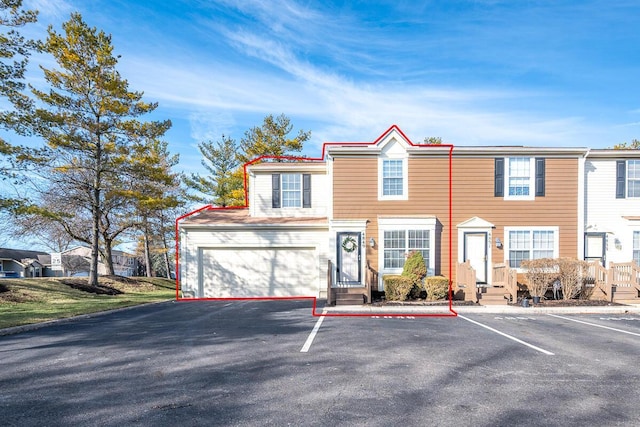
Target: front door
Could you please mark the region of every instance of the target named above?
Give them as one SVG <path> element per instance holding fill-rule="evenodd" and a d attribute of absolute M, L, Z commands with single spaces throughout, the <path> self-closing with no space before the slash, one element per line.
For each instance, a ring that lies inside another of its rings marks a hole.
<path fill-rule="evenodd" d="M 341 232 L 337 234 L 337 265 L 336 272 L 337 276 L 336 281 L 338 286 L 361 286 L 361 243 L 362 233 L 356 232 Z"/>
<path fill-rule="evenodd" d="M 605 266 L 606 259 L 605 255 L 606 253 L 606 233 L 585 233 L 585 254 L 584 259 L 587 261 L 600 261 L 601 265 Z"/>
<path fill-rule="evenodd" d="M 476 273 L 476 280 L 477 284 L 487 284 L 487 268 L 488 264 L 487 247 L 487 233 L 483 232 L 464 232 L 464 261 L 468 260 Z"/>

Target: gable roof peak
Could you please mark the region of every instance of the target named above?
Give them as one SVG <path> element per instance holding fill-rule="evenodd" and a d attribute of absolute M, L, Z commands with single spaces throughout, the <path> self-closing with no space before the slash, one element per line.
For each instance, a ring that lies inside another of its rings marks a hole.
<path fill-rule="evenodd" d="M 374 146 L 382 148 L 393 141 L 398 142 L 405 147 L 414 146 L 413 142 L 402 132 L 398 126 L 394 124 L 378 137 L 373 143 Z"/>

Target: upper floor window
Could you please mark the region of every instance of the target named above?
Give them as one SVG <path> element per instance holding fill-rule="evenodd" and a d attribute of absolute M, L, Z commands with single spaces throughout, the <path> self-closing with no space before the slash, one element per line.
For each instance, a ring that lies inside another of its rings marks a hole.
<path fill-rule="evenodd" d="M 400 200 L 407 200 L 407 163 L 406 158 L 402 159 L 394 158 L 384 158 L 380 160 L 379 168 L 379 199 Z"/>
<path fill-rule="evenodd" d="M 302 207 L 302 195 L 301 174 L 282 174 L 282 207 Z"/>
<path fill-rule="evenodd" d="M 541 197 L 545 195 L 545 158 L 518 157 L 510 157 L 506 158 L 495 158 L 495 165 L 494 175 L 495 183 L 495 197 L 503 197 L 507 200 L 532 200 L 536 197 Z"/>
<path fill-rule="evenodd" d="M 530 189 L 532 179 L 531 174 L 531 158 L 520 157 L 516 158 L 508 158 L 508 173 L 507 177 L 508 187 L 508 197 L 521 196 L 529 196 L 531 192 Z"/>
<path fill-rule="evenodd" d="M 629 160 L 627 163 L 627 197 L 640 197 L 640 160 Z"/>
<path fill-rule="evenodd" d="M 616 198 L 640 198 L 640 160 L 621 160 L 616 162 Z"/>
<path fill-rule="evenodd" d="M 383 196 L 399 196 L 403 195 L 403 164 L 402 160 L 383 160 Z"/>
<path fill-rule="evenodd" d="M 289 174 L 272 174 L 272 208 L 311 208 L 311 174 Z"/>

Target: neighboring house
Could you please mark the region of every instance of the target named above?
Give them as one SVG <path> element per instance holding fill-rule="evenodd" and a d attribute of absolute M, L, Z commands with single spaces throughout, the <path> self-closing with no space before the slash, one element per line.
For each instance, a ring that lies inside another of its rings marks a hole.
<path fill-rule="evenodd" d="M 563 257 L 640 262 L 640 151 L 599 150 L 513 146 L 480 147 L 414 144 L 394 125 L 372 143 L 326 143 L 321 158 L 309 162 L 252 164 L 247 167 L 249 194 L 247 207 L 236 209 L 205 208 L 178 220 L 181 289 L 185 297 L 237 297 L 312 296 L 355 301 L 369 300 L 372 292 L 384 291 L 383 275 L 401 273 L 407 253 L 421 250 L 430 274 L 447 276 L 466 299 L 497 291 L 496 297 L 504 303 L 504 285 L 509 284 L 511 298 L 515 298 L 516 280 L 523 281 L 522 260 Z"/>
<path fill-rule="evenodd" d="M 50 268 L 51 264 L 51 258 L 49 254 L 45 252 L 26 250 L 19 250 L 4 248 L 0 248 L 0 277 L 20 277 L 24 278 L 35 277 L 46 277 L 54 275 Z"/>
<path fill-rule="evenodd" d="M 61 253 L 62 261 L 63 275 L 68 276 L 89 276 L 90 266 L 91 248 L 84 246 L 78 246 Z M 135 276 L 138 269 L 138 262 L 136 256 L 119 250 L 112 250 L 114 269 L 114 274 L 127 277 Z M 107 268 L 101 257 L 99 257 L 98 268 L 98 275 L 107 275 Z"/>
<path fill-rule="evenodd" d="M 304 163 L 263 163 L 248 167 L 249 207 L 238 209 L 205 210 L 180 222 L 180 268 L 181 288 L 184 296 L 205 298 L 246 297 L 326 296 L 326 286 L 328 226 L 327 212 L 329 183 L 324 162 Z"/>
<path fill-rule="evenodd" d="M 634 260 L 640 266 L 640 150 L 590 150 L 586 160 L 584 182 L 586 198 L 585 203 L 584 258 L 590 260 L 599 260 L 605 268 L 612 262 L 619 263 Z"/>

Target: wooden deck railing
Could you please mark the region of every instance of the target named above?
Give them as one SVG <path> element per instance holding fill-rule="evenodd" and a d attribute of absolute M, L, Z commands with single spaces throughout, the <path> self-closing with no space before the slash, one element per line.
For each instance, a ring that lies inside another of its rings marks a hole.
<path fill-rule="evenodd" d="M 611 286 L 622 287 L 631 287 L 640 288 L 640 267 L 633 260 L 632 262 L 622 263 L 611 263 L 610 266 L 609 283 Z"/>
<path fill-rule="evenodd" d="M 585 278 L 585 286 L 593 286 L 593 291 L 589 297 L 591 299 L 612 301 L 612 287 L 609 281 L 609 270 L 602 266 L 599 261 L 588 262 L 587 274 Z"/>
<path fill-rule="evenodd" d="M 518 289 L 517 280 L 517 272 L 515 269 L 511 269 L 506 263 L 501 263 L 497 264 L 494 264 L 493 269 L 492 282 L 492 286 L 499 287 L 504 287 L 506 291 L 510 294 L 512 301 L 517 301 L 517 293 Z"/>
<path fill-rule="evenodd" d="M 465 301 L 477 301 L 476 273 L 468 260 L 458 264 L 456 272 L 456 279 L 457 287 L 464 289 L 464 297 Z"/>
<path fill-rule="evenodd" d="M 335 293 L 333 289 L 333 265 L 331 260 L 328 260 L 327 273 L 327 305 L 334 305 L 335 303 Z"/>
<path fill-rule="evenodd" d="M 378 290 L 378 272 L 372 268 L 367 261 L 366 275 L 366 279 L 365 284 L 366 288 L 365 290 L 367 299 L 367 303 L 371 303 L 372 301 L 371 297 L 372 293 L 372 288 L 375 286 Z"/>

